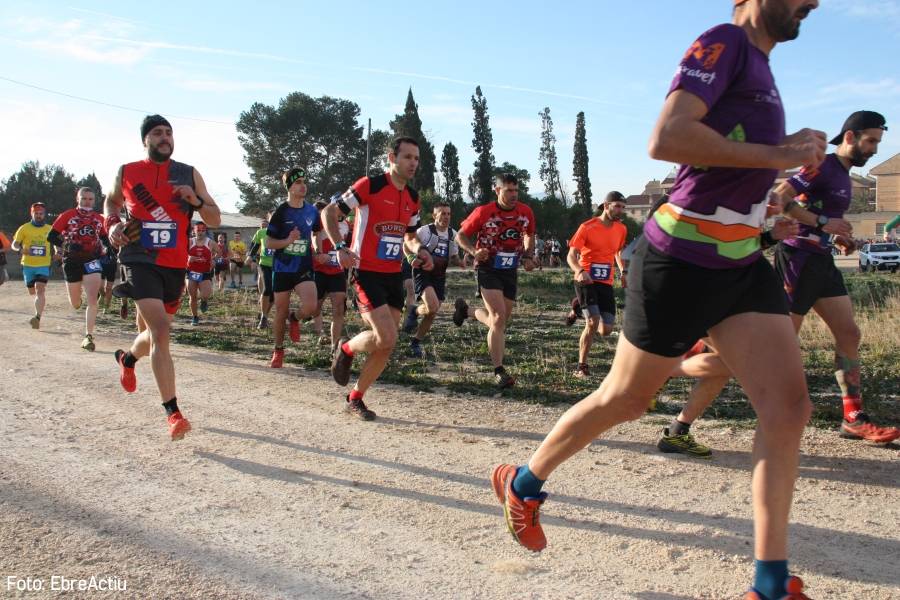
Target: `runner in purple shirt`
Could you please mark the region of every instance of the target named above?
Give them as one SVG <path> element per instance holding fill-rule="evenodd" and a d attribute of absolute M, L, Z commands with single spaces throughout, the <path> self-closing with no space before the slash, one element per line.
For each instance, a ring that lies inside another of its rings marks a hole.
<path fill-rule="evenodd" d="M 799 345 L 788 314 L 788 306 L 777 275 L 760 250 L 760 231 L 765 218 L 768 193 L 780 169 L 823 163 L 827 141 L 823 132 L 806 129 L 785 137 L 782 102 L 769 67 L 769 54 L 776 44 L 797 38 L 802 20 L 819 5 L 817 0 L 735 0 L 732 23 L 717 26 L 700 35 L 682 58 L 649 144 L 652 158 L 682 164 L 669 199 L 647 224 L 630 264 L 624 327 L 611 368 L 599 389 L 566 411 L 526 465 L 501 464 L 494 468 L 491 481 L 515 540 L 535 552 L 547 546 L 538 512 L 546 497 L 541 485 L 558 466 L 610 428 L 641 416 L 685 353 L 706 331 L 747 394 L 759 418 L 753 453 L 756 578 L 747 599 L 779 600 L 790 591 L 802 597 L 802 581 L 787 576 L 787 531 L 801 435 L 811 411 Z"/>
<path fill-rule="evenodd" d="M 852 192 L 850 167 L 861 167 L 876 153 L 886 127 L 884 116 L 872 111 L 857 111 L 846 120 L 840 135 L 831 141 L 838 146 L 818 168 L 806 167 L 783 183 L 774 191 L 773 196 L 784 207 L 783 212 L 800 222 L 800 235 L 780 243 L 776 249 L 776 269 L 781 277 L 790 302 L 790 310 L 795 329 L 799 332 L 806 314 L 812 309 L 819 315 L 833 333 L 835 341 L 835 374 L 842 393 L 843 405 L 843 419 L 840 430 L 840 437 L 886 443 L 900 438 L 900 428 L 876 426 L 862 409 L 859 350 L 860 331 L 854 320 L 853 307 L 841 274 L 835 265 L 832 253 L 833 242 L 846 254 L 853 251 L 852 230 L 843 217 L 850 204 Z"/>

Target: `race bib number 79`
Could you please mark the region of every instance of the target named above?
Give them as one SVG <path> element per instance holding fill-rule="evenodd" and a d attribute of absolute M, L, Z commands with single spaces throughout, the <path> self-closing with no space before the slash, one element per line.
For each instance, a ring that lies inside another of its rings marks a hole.
<path fill-rule="evenodd" d="M 384 236 L 380 238 L 377 251 L 377 257 L 382 260 L 399 261 L 401 257 L 401 252 L 403 240 L 399 237 Z"/>

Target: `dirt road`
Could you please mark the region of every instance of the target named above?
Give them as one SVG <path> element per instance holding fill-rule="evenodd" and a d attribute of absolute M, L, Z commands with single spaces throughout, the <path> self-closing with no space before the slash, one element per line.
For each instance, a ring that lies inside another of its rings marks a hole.
<path fill-rule="evenodd" d="M 651 416 L 618 428 L 560 468 L 549 483 L 543 521 L 551 544 L 541 555 L 531 555 L 512 542 L 486 478 L 493 463 L 525 460 L 565 407 L 541 407 L 490 399 L 418 393 L 396 387 L 377 386 L 366 399 L 380 417 L 374 424 L 352 420 L 339 412 L 344 393 L 326 374 L 289 367 L 275 373 L 261 361 L 176 346 L 180 404 L 196 429 L 180 443 L 166 441 L 164 419 L 147 361 L 138 364 L 139 392 L 126 396 L 119 387 L 111 352 L 127 340 L 99 332 L 94 355 L 79 350 L 81 314 L 65 308 L 61 284 L 54 282 L 41 332 L 29 329 L 30 304 L 20 283 L 0 288 L 0 595 L 29 598 L 55 597 L 52 575 L 81 579 L 113 577 L 126 591 L 83 593 L 73 597 L 205 598 L 625 598 L 649 600 L 738 597 L 751 579 L 751 519 L 748 464 L 751 433 L 708 421 L 697 424 L 695 433 L 715 449 L 714 459 L 706 462 L 660 455 L 654 448 L 661 420 Z M 900 596 L 900 472 L 897 447 L 881 448 L 840 440 L 833 431 L 806 431 L 792 527 L 793 569 L 806 579 L 813 598 L 895 598 Z M 19 591 L 27 577 L 43 583 L 43 591 Z"/>

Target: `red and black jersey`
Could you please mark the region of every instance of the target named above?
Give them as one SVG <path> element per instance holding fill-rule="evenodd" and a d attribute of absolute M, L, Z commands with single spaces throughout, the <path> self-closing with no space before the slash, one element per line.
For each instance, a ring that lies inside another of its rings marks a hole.
<path fill-rule="evenodd" d="M 194 188 L 194 170 L 191 166 L 171 160 L 159 164 L 147 159 L 124 165 L 121 170 L 121 183 L 127 214 L 142 222 L 141 239 L 122 247 L 119 258 L 123 264 L 148 263 L 170 268 L 185 269 L 187 264 L 190 227 L 193 209 L 173 194 L 173 185 L 188 185 Z"/>
<path fill-rule="evenodd" d="M 511 210 L 503 210 L 496 201 L 475 208 L 461 225 L 460 231 L 468 237 L 474 239 L 476 249 L 487 248 L 490 253 L 490 258 L 480 265 L 498 268 L 515 268 L 524 250 L 524 237 L 535 233 L 535 219 L 532 209 L 521 202 L 517 202 Z M 498 252 L 509 264 L 501 267 L 496 261 Z"/>
<path fill-rule="evenodd" d="M 212 259 L 212 252 L 208 238 L 201 243 L 192 242 L 188 252 L 188 258 L 187 269 L 192 272 L 207 273 L 213 270 Z"/>
<path fill-rule="evenodd" d="M 417 192 L 408 186 L 398 189 L 393 183 L 388 172 L 374 177 L 364 177 L 355 182 L 339 201 L 345 213 L 356 210 L 351 248 L 360 257 L 359 270 L 386 273 L 400 273 L 404 237 L 407 232 L 415 232 L 419 222 L 419 200 Z"/>
<path fill-rule="evenodd" d="M 320 234 L 320 244 L 319 253 L 328 254 L 330 258 L 329 262 L 323 264 L 313 261 L 313 267 L 314 271 L 330 275 L 341 274 L 344 270 L 337 261 L 337 255 L 333 245 L 327 235 Z M 339 229 L 343 240 L 348 241 L 351 230 L 346 220 L 339 221 Z M 324 229 L 324 222 L 322 226 Z"/>
<path fill-rule="evenodd" d="M 92 210 L 86 210 L 79 208 L 72 208 L 61 213 L 53 223 L 52 230 L 56 232 L 62 240 L 62 256 L 65 261 L 88 262 L 100 257 L 103 252 L 101 237 L 105 233 L 103 216 Z"/>

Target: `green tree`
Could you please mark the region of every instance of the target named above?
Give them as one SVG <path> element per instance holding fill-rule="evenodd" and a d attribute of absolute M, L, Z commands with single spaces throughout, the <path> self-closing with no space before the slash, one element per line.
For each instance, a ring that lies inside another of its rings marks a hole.
<path fill-rule="evenodd" d="M 592 198 L 591 185 L 588 172 L 588 153 L 586 141 L 585 115 L 583 111 L 577 114 L 576 121 L 575 140 L 573 158 L 573 177 L 576 183 L 575 200 L 589 211 L 592 209 Z"/>
<path fill-rule="evenodd" d="M 452 142 L 448 142 L 444 147 L 441 158 L 441 173 L 442 185 L 441 194 L 449 203 L 462 202 L 462 183 L 460 178 L 459 165 L 459 157 L 457 148 Z"/>
<path fill-rule="evenodd" d="M 422 129 L 422 122 L 418 113 L 418 106 L 413 97 L 411 87 L 408 92 L 404 113 L 396 116 L 389 125 L 395 136 L 403 136 L 415 138 L 419 144 L 420 161 L 416 175 L 413 182 L 413 187 L 419 190 L 435 190 L 436 158 L 433 145 L 429 142 Z"/>
<path fill-rule="evenodd" d="M 247 111 L 241 114 L 236 125 L 246 164 L 250 169 L 250 182 L 234 179 L 243 199 L 238 209 L 245 214 L 260 214 L 273 208 L 286 197 L 281 182 L 281 173 L 293 166 L 301 166 L 307 169 L 308 195 L 309 200 L 325 199 L 334 193 L 344 190 L 365 173 L 366 142 L 363 129 L 358 120 L 361 109 L 351 101 L 324 96 L 316 99 L 300 92 L 294 92 L 281 99 L 277 107 L 255 102 Z"/>
<path fill-rule="evenodd" d="M 567 200 L 565 191 L 562 184 L 559 171 L 557 154 L 555 147 L 556 139 L 553 133 L 553 124 L 549 107 L 545 107 L 543 111 L 538 113 L 541 118 L 541 145 L 539 155 L 540 164 L 539 169 L 539 176 L 544 184 L 545 194 L 549 196 L 558 196 L 565 206 Z"/>
<path fill-rule="evenodd" d="M 486 99 L 483 95 L 480 86 L 477 86 L 475 93 L 471 98 L 474 116 L 472 124 L 473 128 L 473 137 L 472 144 L 477 157 L 474 165 L 475 169 L 470 177 L 468 189 L 470 196 L 478 203 L 489 201 L 493 197 L 492 184 L 492 176 L 495 160 L 492 150 L 493 140 L 490 126 Z"/>
<path fill-rule="evenodd" d="M 23 164 L 19 171 L 0 183 L 0 227 L 7 231 L 13 231 L 30 218 L 30 204 L 41 201 L 46 205 L 48 214 L 51 218 L 74 206 L 77 187 L 74 177 L 61 166 L 51 164 L 43 168 L 38 161 L 30 161 Z"/>

